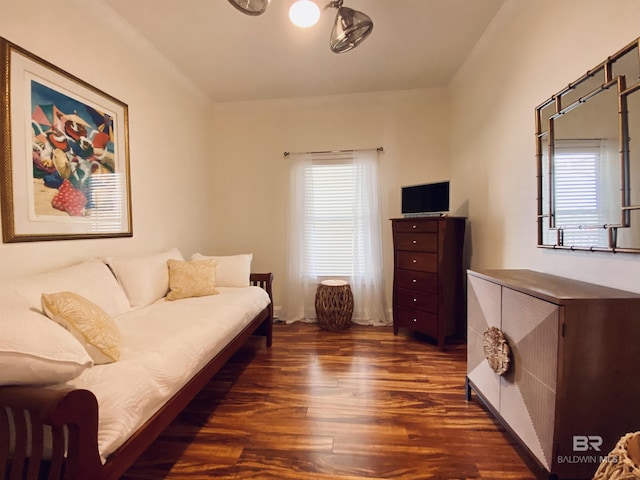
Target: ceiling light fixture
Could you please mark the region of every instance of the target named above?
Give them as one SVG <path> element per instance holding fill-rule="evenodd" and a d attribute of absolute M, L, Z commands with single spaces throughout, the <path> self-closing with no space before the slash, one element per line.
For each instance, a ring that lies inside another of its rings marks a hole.
<path fill-rule="evenodd" d="M 270 0 L 228 0 L 234 7 L 245 14 L 253 16 L 257 16 L 263 14 L 266 10 L 269 4 Z"/>
<path fill-rule="evenodd" d="M 289 13 L 289 17 L 292 23 L 297 26 L 303 28 L 307 28 L 313 26 L 318 22 L 321 13 L 317 4 L 310 0 L 297 0 L 290 8 Z"/>
<path fill-rule="evenodd" d="M 358 46 L 362 41 L 368 37 L 373 28 L 373 23 L 370 17 L 361 12 L 342 6 L 344 0 L 337 0 L 329 3 L 326 8 L 335 8 L 338 10 L 330 36 L 330 48 L 335 53 L 344 53 Z"/>
<path fill-rule="evenodd" d="M 357 46 L 369 36 L 373 29 L 373 22 L 370 17 L 363 13 L 343 6 L 343 0 L 332 0 L 325 6 L 325 10 L 331 8 L 338 9 L 333 25 L 329 41 L 331 50 L 335 53 L 343 53 L 351 50 Z M 310 0 L 298 0 L 290 7 L 289 16 L 292 22 L 303 29 L 314 25 L 319 20 L 320 11 L 316 3 Z M 255 16 L 263 14 L 269 5 L 270 0 L 227 0 L 238 10 L 248 15 Z"/>

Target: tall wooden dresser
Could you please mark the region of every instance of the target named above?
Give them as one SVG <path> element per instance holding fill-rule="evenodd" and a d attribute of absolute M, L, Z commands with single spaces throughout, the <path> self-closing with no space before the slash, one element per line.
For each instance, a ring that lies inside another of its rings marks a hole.
<path fill-rule="evenodd" d="M 487 270 L 468 273 L 468 332 L 467 399 L 473 389 L 489 408 L 547 472 L 563 479 L 591 479 L 599 464 L 624 433 L 640 430 L 640 383 L 637 378 L 640 355 L 640 295 L 632 293 L 528 270 Z M 503 339 L 509 350 L 508 368 L 498 374 L 489 360 L 506 351 Z M 498 329 L 504 337 L 494 342 Z"/>
<path fill-rule="evenodd" d="M 445 337 L 457 333 L 464 334 L 465 326 L 463 249 L 466 218 L 458 217 L 440 216 L 392 219 L 395 267 L 394 272 L 393 303 L 393 319 L 394 335 L 397 335 L 400 327 L 421 332 L 435 339 L 440 348 L 444 348 Z"/>

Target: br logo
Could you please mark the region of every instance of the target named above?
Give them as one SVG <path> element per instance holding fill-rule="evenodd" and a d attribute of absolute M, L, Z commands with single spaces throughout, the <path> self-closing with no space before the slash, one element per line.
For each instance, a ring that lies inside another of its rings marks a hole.
<path fill-rule="evenodd" d="M 573 452 L 583 452 L 591 450 L 599 451 L 603 441 L 601 436 L 573 436 Z"/>

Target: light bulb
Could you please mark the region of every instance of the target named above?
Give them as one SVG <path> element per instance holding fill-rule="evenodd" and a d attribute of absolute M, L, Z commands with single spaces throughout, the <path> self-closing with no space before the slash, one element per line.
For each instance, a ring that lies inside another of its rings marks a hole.
<path fill-rule="evenodd" d="M 293 24 L 302 28 L 306 28 L 315 25 L 318 21 L 320 17 L 320 9 L 312 0 L 297 0 L 291 7 L 289 11 L 289 17 Z"/>

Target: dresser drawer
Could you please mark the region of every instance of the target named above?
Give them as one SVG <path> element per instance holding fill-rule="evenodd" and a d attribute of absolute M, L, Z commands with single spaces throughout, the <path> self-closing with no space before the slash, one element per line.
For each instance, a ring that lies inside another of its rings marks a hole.
<path fill-rule="evenodd" d="M 418 252 L 398 251 L 396 255 L 397 262 L 396 264 L 397 268 L 427 272 L 437 273 L 437 254 L 435 253 Z"/>
<path fill-rule="evenodd" d="M 426 221 L 423 219 L 419 220 L 413 221 L 400 221 L 395 224 L 396 232 L 438 232 L 438 220 L 430 221 Z"/>
<path fill-rule="evenodd" d="M 432 293 L 438 293 L 438 275 L 435 273 L 422 272 L 410 270 L 402 270 L 398 269 L 396 272 L 395 282 L 397 287 L 409 289 L 419 290 Z"/>
<path fill-rule="evenodd" d="M 437 338 L 438 330 L 438 315 L 418 310 L 414 310 L 396 306 L 394 316 L 397 326 L 419 331 L 428 335 L 434 338 Z"/>
<path fill-rule="evenodd" d="M 410 233 L 396 233 L 396 248 L 400 250 L 414 251 L 437 252 L 437 233 L 422 233 L 412 232 Z"/>
<path fill-rule="evenodd" d="M 437 313 L 438 309 L 438 299 L 436 294 L 412 290 L 408 290 L 400 288 L 396 288 L 396 295 L 397 305 L 403 307 L 411 309 L 417 309 L 433 313 Z"/>

